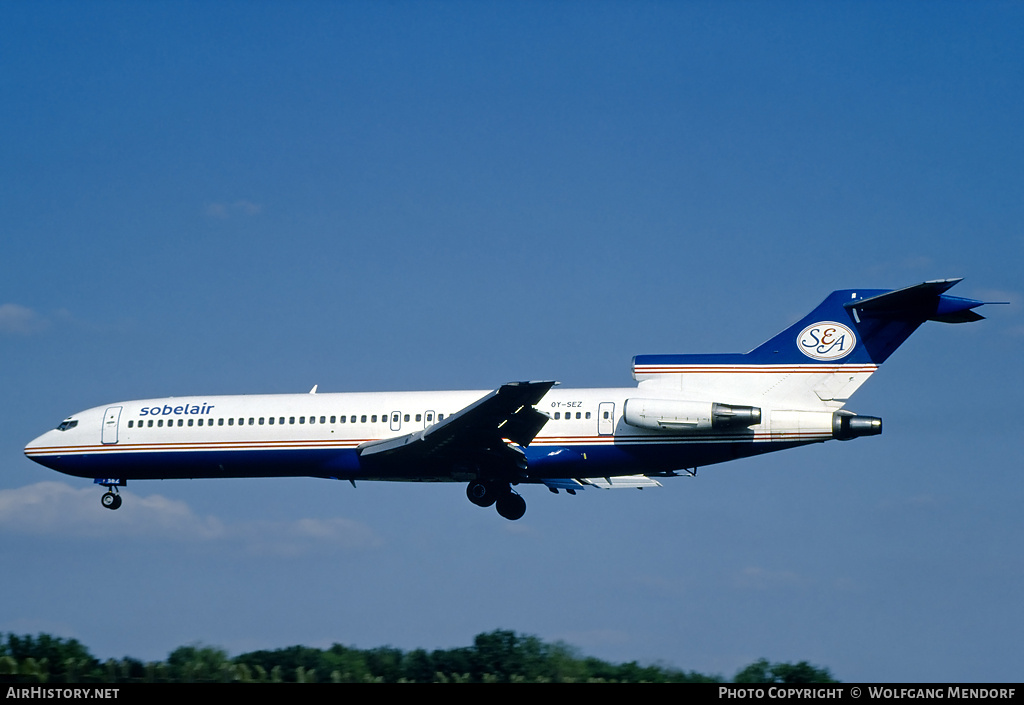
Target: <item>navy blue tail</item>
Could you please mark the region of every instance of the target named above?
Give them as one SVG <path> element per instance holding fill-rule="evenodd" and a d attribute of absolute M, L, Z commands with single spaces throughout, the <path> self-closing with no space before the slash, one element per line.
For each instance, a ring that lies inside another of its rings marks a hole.
<path fill-rule="evenodd" d="M 746 354 L 637 355 L 633 360 L 634 376 L 637 380 L 656 379 L 685 370 L 690 372 L 706 366 L 739 367 L 791 365 L 828 367 L 847 366 L 876 366 L 882 363 L 926 320 L 954 323 L 977 321 L 984 318 L 973 310 L 987 302 L 945 295 L 947 291 L 961 279 L 933 280 L 898 290 L 854 289 L 834 291 L 815 309 L 796 323 Z"/>
<path fill-rule="evenodd" d="M 816 308 L 801 320 L 747 354 L 749 364 L 785 364 L 881 364 L 923 323 L 928 320 L 953 323 L 977 321 L 984 318 L 972 310 L 986 303 L 943 294 L 962 279 L 946 279 L 926 282 L 899 290 L 841 290 L 833 292 Z"/>

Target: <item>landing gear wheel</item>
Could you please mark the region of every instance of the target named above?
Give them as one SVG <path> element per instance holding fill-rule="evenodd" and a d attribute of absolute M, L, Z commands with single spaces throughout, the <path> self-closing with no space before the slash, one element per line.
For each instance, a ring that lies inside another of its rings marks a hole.
<path fill-rule="evenodd" d="M 122 503 L 122 498 L 117 494 L 108 490 L 101 498 L 101 502 L 103 506 L 109 509 L 114 510 L 118 509 Z"/>
<path fill-rule="evenodd" d="M 512 521 L 520 519 L 526 513 L 526 502 L 520 495 L 510 490 L 505 494 L 499 498 L 496 503 L 496 511 L 503 517 Z"/>
<path fill-rule="evenodd" d="M 488 507 L 493 505 L 496 501 L 500 493 L 499 489 L 490 483 L 478 481 L 469 482 L 467 489 L 467 498 L 474 504 L 481 507 Z"/>

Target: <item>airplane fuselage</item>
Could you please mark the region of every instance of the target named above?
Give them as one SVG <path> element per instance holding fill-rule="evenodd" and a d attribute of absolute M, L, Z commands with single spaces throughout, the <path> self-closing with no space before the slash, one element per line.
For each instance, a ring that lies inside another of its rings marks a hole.
<path fill-rule="evenodd" d="M 479 473 L 476 467 L 366 468 L 356 450 L 363 444 L 426 429 L 488 394 L 488 390 L 472 391 L 302 394 L 182 397 L 119 402 L 80 412 L 64 421 L 73 427 L 48 431 L 26 447 L 26 454 L 37 462 L 70 475 L 90 478 L 151 479 L 271 476 L 307 476 L 353 480 L 465 481 Z M 548 478 L 593 477 L 662 473 L 711 464 L 768 451 L 772 441 L 769 421 L 737 432 L 669 433 L 630 426 L 622 418 L 626 400 L 638 396 L 636 388 L 552 389 L 534 406 L 550 418 L 525 450 L 530 469 L 526 482 Z M 831 427 L 784 439 L 787 446 L 832 438 Z"/>

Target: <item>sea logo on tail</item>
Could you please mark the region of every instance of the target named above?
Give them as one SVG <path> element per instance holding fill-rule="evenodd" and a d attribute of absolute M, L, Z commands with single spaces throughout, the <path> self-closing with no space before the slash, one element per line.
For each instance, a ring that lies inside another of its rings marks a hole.
<path fill-rule="evenodd" d="M 812 324 L 803 329 L 797 339 L 799 349 L 807 356 L 819 360 L 837 360 L 847 356 L 852 352 L 856 344 L 856 337 L 853 331 L 845 325 L 829 321 L 825 321 Z"/>

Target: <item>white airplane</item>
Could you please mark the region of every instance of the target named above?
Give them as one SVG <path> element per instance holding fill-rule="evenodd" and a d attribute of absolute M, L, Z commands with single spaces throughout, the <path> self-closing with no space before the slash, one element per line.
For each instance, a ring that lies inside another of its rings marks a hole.
<path fill-rule="evenodd" d="M 944 279 L 896 290 L 837 290 L 804 318 L 747 354 L 642 355 L 633 358 L 634 388 L 560 389 L 552 381 L 508 383 L 493 391 L 398 392 L 309 394 L 180 397 L 119 402 L 77 412 L 27 445 L 25 455 L 46 467 L 105 486 L 102 505 L 115 510 L 122 504 L 117 489 L 129 480 L 309 476 L 351 481 L 372 480 L 466 482 L 469 501 L 480 506 L 495 506 L 500 515 L 513 521 L 525 515 L 526 501 L 511 487 L 535 483 L 573 494 L 582 488 L 641 488 L 661 486 L 657 479 L 696 472 L 698 467 L 832 439 L 845 440 L 882 433 L 881 419 L 845 411 L 847 400 L 917 327 L 927 320 L 957 323 L 983 319 L 973 309 L 987 303 L 943 294 L 961 279 Z"/>

